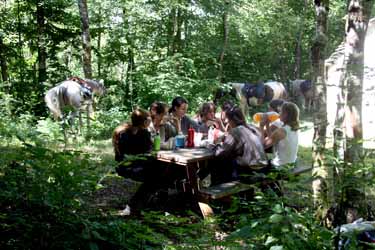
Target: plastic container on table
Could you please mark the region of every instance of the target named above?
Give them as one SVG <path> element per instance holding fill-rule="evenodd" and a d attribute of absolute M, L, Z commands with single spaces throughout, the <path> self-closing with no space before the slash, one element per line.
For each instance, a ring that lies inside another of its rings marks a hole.
<path fill-rule="evenodd" d="M 259 112 L 259 113 L 254 114 L 253 119 L 254 122 L 258 123 L 262 121 L 264 115 L 265 116 L 266 116 L 269 122 L 273 122 L 277 120 L 278 118 L 279 120 L 280 115 L 276 112 L 269 112 L 263 113 Z"/>
<path fill-rule="evenodd" d="M 185 135 L 184 135 L 182 133 L 178 134 L 175 138 L 175 147 L 178 148 L 184 148 L 185 146 Z"/>
<path fill-rule="evenodd" d="M 153 149 L 154 151 L 158 151 L 160 150 L 161 142 L 161 138 L 159 133 L 157 133 L 154 138 Z"/>

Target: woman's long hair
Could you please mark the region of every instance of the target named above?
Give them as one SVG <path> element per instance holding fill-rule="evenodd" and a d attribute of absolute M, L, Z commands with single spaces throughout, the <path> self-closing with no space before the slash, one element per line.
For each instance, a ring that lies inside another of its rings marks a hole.
<path fill-rule="evenodd" d="M 291 102 L 285 102 L 281 107 L 281 111 L 283 114 L 286 113 L 286 118 L 284 122 L 284 123 L 288 125 L 293 129 L 291 130 L 295 131 L 299 129 L 299 109 L 297 105 Z"/>
<path fill-rule="evenodd" d="M 281 99 L 276 99 L 272 100 L 269 104 L 269 105 L 275 112 L 280 113 L 281 111 L 281 109 L 282 105 L 287 101 L 285 101 Z"/>
<path fill-rule="evenodd" d="M 119 143 L 120 135 L 126 131 L 131 125 L 127 123 L 124 123 L 115 128 L 114 132 L 113 130 L 112 139 L 112 143 L 114 150 L 115 155 L 120 155 L 119 148 Z"/>
<path fill-rule="evenodd" d="M 120 154 L 119 149 L 119 142 L 121 134 L 126 132 L 129 131 L 134 132 L 132 131 L 137 131 L 144 126 L 150 116 L 150 114 L 148 111 L 138 108 L 132 112 L 131 117 L 131 124 L 127 123 L 124 123 L 115 128 L 112 135 L 112 144 L 114 148 L 114 151 L 116 155 Z"/>
<path fill-rule="evenodd" d="M 225 114 L 228 120 L 232 121 L 237 126 L 244 125 L 242 126 L 248 127 L 246 121 L 245 116 L 244 116 L 242 111 L 239 107 L 235 106 L 234 106 L 230 108 L 225 110 Z"/>
<path fill-rule="evenodd" d="M 199 115 L 201 118 L 204 117 L 212 110 L 215 112 L 216 108 L 215 110 L 215 104 L 211 102 L 205 102 L 207 103 L 203 103 L 199 111 Z"/>
<path fill-rule="evenodd" d="M 166 113 L 167 109 L 167 104 L 166 104 L 162 102 L 157 101 L 153 102 L 150 106 L 150 110 L 149 110 L 151 114 L 151 117 L 154 121 L 154 117 L 155 118 L 153 114 L 154 114 L 154 112 L 159 115 L 164 114 Z"/>
<path fill-rule="evenodd" d="M 176 107 L 180 107 L 181 105 L 185 103 L 188 104 L 187 100 L 185 98 L 181 97 L 176 97 L 172 100 L 172 104 L 170 110 L 169 108 L 169 113 L 171 113 L 175 111 L 176 109 Z"/>

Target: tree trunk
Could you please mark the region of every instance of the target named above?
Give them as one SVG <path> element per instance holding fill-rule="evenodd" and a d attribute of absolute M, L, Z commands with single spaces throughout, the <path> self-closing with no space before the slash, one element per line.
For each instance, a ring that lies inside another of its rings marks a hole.
<path fill-rule="evenodd" d="M 183 34 L 184 34 L 183 38 L 181 42 L 181 49 L 186 49 L 188 45 L 189 33 L 189 14 L 188 10 L 191 2 L 191 0 L 186 0 L 185 3 L 185 7 L 183 13 Z"/>
<path fill-rule="evenodd" d="M 354 162 L 359 159 L 362 153 L 362 139 L 363 139 L 361 111 L 362 111 L 362 96 L 364 69 L 364 45 L 366 33 L 371 12 L 374 1 L 356 0 L 351 0 L 349 3 L 346 23 L 345 56 L 346 73 L 344 81 L 344 95 L 346 106 L 345 108 L 344 131 L 346 141 L 345 145 L 346 145 L 344 156 L 345 160 L 349 162 Z"/>
<path fill-rule="evenodd" d="M 224 74 L 223 70 L 224 58 L 227 46 L 228 46 L 229 24 L 228 26 L 228 10 L 230 2 L 230 1 L 226 0 L 225 3 L 223 15 L 223 44 L 221 52 L 219 56 L 219 80 L 220 82 L 224 82 Z"/>
<path fill-rule="evenodd" d="M 83 57 L 83 69 L 85 77 L 86 78 L 92 78 L 92 74 L 91 55 L 91 41 L 89 27 L 89 20 L 87 4 L 87 0 L 78 0 L 78 4 L 79 8 L 81 22 L 82 28 L 82 35 Z"/>
<path fill-rule="evenodd" d="M 305 27 L 305 17 L 307 5 L 307 0 L 304 0 L 304 4 L 303 13 L 301 17 L 300 18 L 300 24 L 299 31 L 297 39 L 296 50 L 295 60 L 294 71 L 294 79 L 301 79 L 301 67 L 302 47 L 302 40 L 303 34 Z"/>
<path fill-rule="evenodd" d="M 19 74 L 20 82 L 23 82 L 24 80 L 24 69 L 23 64 L 24 66 L 23 50 L 22 31 L 21 11 L 20 4 L 20 0 L 17 0 L 17 21 L 18 31 L 17 29 L 18 37 L 18 41 L 17 52 L 19 61 L 23 63 L 21 65 L 20 63 L 18 68 L 19 70 Z"/>
<path fill-rule="evenodd" d="M 97 47 L 97 66 L 98 76 L 96 77 L 100 78 L 101 76 L 101 64 L 102 60 L 101 55 L 101 44 L 102 26 L 101 28 L 102 22 L 101 16 L 102 14 L 102 9 L 100 1 L 99 3 L 99 7 L 98 30 Z"/>
<path fill-rule="evenodd" d="M 37 24 L 38 46 L 38 80 L 39 84 L 41 84 L 46 81 L 47 77 L 46 68 L 46 59 L 47 55 L 46 50 L 45 26 L 44 4 L 44 0 L 38 0 L 37 3 L 36 15 L 37 19 Z"/>
<path fill-rule="evenodd" d="M 176 25 L 176 33 L 174 37 L 173 44 L 173 50 L 172 48 L 173 53 L 180 52 L 181 52 L 182 45 L 181 38 L 182 29 L 183 17 L 181 6 L 177 8 Z"/>
<path fill-rule="evenodd" d="M 337 109 L 334 132 L 334 152 L 336 157 L 343 162 L 337 166 L 339 177 L 334 176 L 335 186 L 341 187 L 341 193 L 340 198 L 337 202 L 338 206 L 338 210 L 335 215 L 335 220 L 338 224 L 349 223 L 360 217 L 366 217 L 368 212 L 368 205 L 366 202 L 362 184 L 352 180 L 363 177 L 357 174 L 353 166 L 360 161 L 362 153 L 362 93 L 364 70 L 364 43 L 366 35 L 369 18 L 374 1 L 356 0 L 348 0 L 348 11 L 345 28 L 346 35 L 344 45 L 343 73 L 340 82 L 341 91 Z"/>
<path fill-rule="evenodd" d="M 130 37 L 130 33 L 131 25 L 129 22 L 129 18 L 127 17 L 127 13 L 125 8 L 123 8 L 123 12 L 124 26 L 126 42 L 128 44 L 127 55 L 127 59 L 126 70 L 123 70 L 126 72 L 125 79 L 125 86 L 123 86 L 128 88 L 126 92 L 129 94 L 129 98 L 128 98 L 128 96 L 124 97 L 123 102 L 125 104 L 127 103 L 128 99 L 130 99 L 130 104 L 132 109 L 133 107 L 133 96 L 134 88 L 132 78 L 133 71 L 136 69 L 135 61 L 134 48 L 134 44 L 132 38 Z"/>
<path fill-rule="evenodd" d="M 168 31 L 168 55 L 173 55 L 174 53 L 174 44 L 175 36 L 177 28 L 177 17 L 176 13 L 177 11 L 175 7 L 173 7 L 169 16 Z"/>
<path fill-rule="evenodd" d="M 3 39 L 1 34 L 0 37 L 0 60 L 1 74 L 3 83 L 8 81 L 8 72 L 6 58 L 5 54 L 6 48 L 3 42 Z"/>
<path fill-rule="evenodd" d="M 313 114 L 314 126 L 313 151 L 313 172 L 318 178 L 313 181 L 313 187 L 314 203 L 315 207 L 322 209 L 322 213 L 325 214 L 325 210 L 329 207 L 330 197 L 328 197 L 327 188 L 329 184 L 327 181 L 329 174 L 328 168 L 325 164 L 325 158 L 324 158 L 326 142 L 327 113 L 326 106 L 326 90 L 324 66 L 325 52 L 328 39 L 327 36 L 327 31 L 329 4 L 329 0 L 320 0 L 322 1 L 315 0 L 316 28 L 316 32 L 311 50 L 312 56 L 313 78 L 312 76 L 314 92 L 314 110 Z"/>

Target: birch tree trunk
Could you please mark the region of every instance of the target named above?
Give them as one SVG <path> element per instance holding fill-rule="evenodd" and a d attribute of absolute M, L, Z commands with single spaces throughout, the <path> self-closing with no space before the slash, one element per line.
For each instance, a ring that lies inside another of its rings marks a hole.
<path fill-rule="evenodd" d="M 372 0 L 351 0 L 349 3 L 345 30 L 346 34 L 345 45 L 345 57 L 346 73 L 343 85 L 345 102 L 344 132 L 346 141 L 346 147 L 344 151 L 344 159 L 349 162 L 354 162 L 359 159 L 362 154 L 362 141 L 363 137 L 362 126 L 362 96 L 364 69 L 364 44 L 369 20 L 374 1 Z"/>
<path fill-rule="evenodd" d="M 86 78 L 92 78 L 92 74 L 91 55 L 91 40 L 89 28 L 89 20 L 87 4 L 87 0 L 78 0 L 78 4 L 81 22 L 82 30 L 82 36 L 83 58 L 83 69 L 85 77 Z"/>
<path fill-rule="evenodd" d="M 225 3 L 223 15 L 222 20 L 223 18 L 223 43 L 221 52 L 219 56 L 219 81 L 222 82 L 224 81 L 224 68 L 223 70 L 224 58 L 225 54 L 228 44 L 229 29 L 228 18 L 228 12 L 230 1 L 228 0 L 226 0 Z"/>
<path fill-rule="evenodd" d="M 313 114 L 314 126 L 313 151 L 313 172 L 318 178 L 313 181 L 313 186 L 314 204 L 317 209 L 322 209 L 323 215 L 328 208 L 330 203 L 327 190 L 328 184 L 327 182 L 329 174 L 328 168 L 325 164 L 325 159 L 324 157 L 326 141 L 327 114 L 326 105 L 326 90 L 324 66 L 325 51 L 328 40 L 327 31 L 329 4 L 329 0 L 315 0 L 316 28 L 316 32 L 311 50 L 312 54 L 313 77 L 314 97 L 314 110 Z"/>
<path fill-rule="evenodd" d="M 340 187 L 340 200 L 337 200 L 338 207 L 334 218 L 337 224 L 350 223 L 360 217 L 366 217 L 368 206 L 361 184 L 354 178 L 361 178 L 352 166 L 360 160 L 362 153 L 362 94 L 364 70 L 364 44 L 370 15 L 374 2 L 373 0 L 348 0 L 348 12 L 346 18 L 344 47 L 343 72 L 342 78 L 340 82 L 341 91 L 337 109 L 337 114 L 335 122 L 334 137 L 334 151 L 335 155 L 342 163 L 337 166 L 337 176 L 334 176 L 335 186 Z"/>

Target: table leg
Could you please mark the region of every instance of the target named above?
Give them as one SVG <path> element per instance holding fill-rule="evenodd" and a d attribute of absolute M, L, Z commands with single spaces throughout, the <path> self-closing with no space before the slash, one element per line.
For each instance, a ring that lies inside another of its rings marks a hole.
<path fill-rule="evenodd" d="M 198 191 L 198 182 L 197 177 L 198 163 L 190 163 L 186 165 L 187 178 L 189 186 L 190 187 L 188 187 L 193 195 L 196 195 Z"/>

